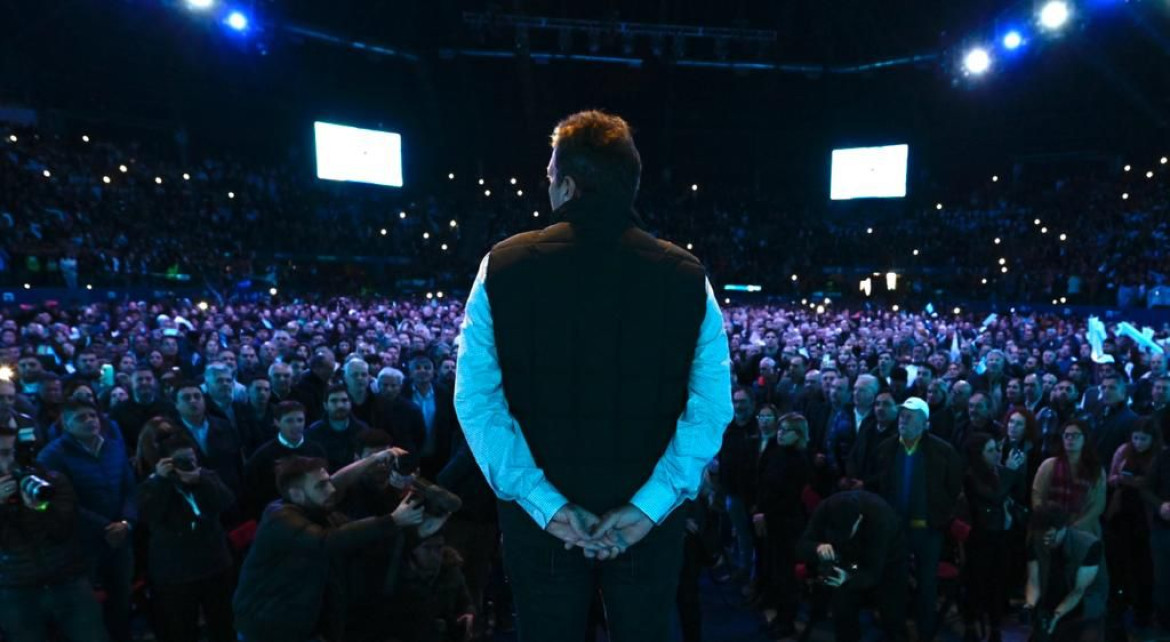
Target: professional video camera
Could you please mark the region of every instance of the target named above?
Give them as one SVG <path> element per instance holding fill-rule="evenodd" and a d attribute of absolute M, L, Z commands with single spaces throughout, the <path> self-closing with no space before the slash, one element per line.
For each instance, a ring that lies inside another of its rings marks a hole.
<path fill-rule="evenodd" d="M 55 488 L 51 483 L 39 475 L 35 465 L 36 455 L 38 451 L 38 442 L 34 428 L 29 427 L 18 429 L 14 457 L 15 461 L 10 473 L 21 492 L 34 502 L 43 503 L 50 501 L 55 493 Z M 19 502 L 20 498 L 13 496 L 14 501 Z"/>

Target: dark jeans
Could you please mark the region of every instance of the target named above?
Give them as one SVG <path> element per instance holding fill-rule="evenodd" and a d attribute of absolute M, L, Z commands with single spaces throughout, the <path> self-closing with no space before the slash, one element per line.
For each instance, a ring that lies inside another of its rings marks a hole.
<path fill-rule="evenodd" d="M 234 585 L 234 572 L 230 568 L 223 573 L 206 579 L 179 584 L 152 586 L 156 636 L 160 642 L 196 642 L 200 639 L 199 630 L 199 617 L 201 607 L 206 622 L 207 638 L 210 642 L 232 642 L 237 638 L 233 626 L 232 593 Z"/>
<path fill-rule="evenodd" d="M 915 605 L 915 619 L 920 640 L 929 640 L 936 634 L 938 601 L 937 577 L 944 539 L 943 532 L 930 528 L 909 528 L 907 532 L 910 555 L 915 559 L 914 575 L 917 586 Z"/>
<path fill-rule="evenodd" d="M 103 610 L 106 628 L 113 641 L 130 640 L 131 597 L 134 563 L 131 542 L 128 537 L 118 548 L 112 549 L 103 542 L 101 555 L 93 563 L 91 575 L 94 585 L 100 587 L 105 593 Z"/>
<path fill-rule="evenodd" d="M 980 615 L 988 614 L 990 627 L 999 630 L 1003 617 L 1009 568 L 1005 564 L 1005 554 L 1008 550 L 1009 533 L 1001 531 L 973 530 L 967 545 L 968 556 L 965 571 L 966 597 L 964 607 L 964 619 L 966 624 L 970 625 L 977 621 Z"/>
<path fill-rule="evenodd" d="M 1074 614 L 1070 615 L 1058 622 L 1056 627 L 1050 639 L 1056 642 L 1099 642 L 1104 639 L 1104 621 L 1100 619 L 1085 619 Z"/>
<path fill-rule="evenodd" d="M 1152 529 L 1150 533 L 1150 547 L 1153 557 L 1154 586 L 1153 593 L 1154 608 L 1162 627 L 1170 629 L 1170 530 L 1164 529 Z"/>
<path fill-rule="evenodd" d="M 478 614 L 483 614 L 483 597 L 488 584 L 495 555 L 498 545 L 499 533 L 497 525 L 493 522 L 477 522 L 452 516 L 444 528 L 446 544 L 458 551 L 463 559 L 462 569 L 473 604 Z"/>
<path fill-rule="evenodd" d="M 837 642 L 856 642 L 861 639 L 861 629 L 859 615 L 861 608 L 867 597 L 873 597 L 881 621 L 881 625 L 887 641 L 906 640 L 905 616 L 908 571 L 905 559 L 890 559 L 877 585 L 868 590 L 855 590 L 850 588 L 848 583 L 837 589 L 825 589 L 831 591 L 830 601 L 835 629 L 835 638 Z"/>
<path fill-rule="evenodd" d="M 1137 619 L 1147 619 L 1152 612 L 1153 574 L 1151 559 L 1149 524 L 1145 515 L 1124 510 L 1105 524 L 1104 540 L 1107 566 L 1110 576 L 1109 625 L 1113 627 L 1121 626 L 1122 619 L 1127 608 L 1132 606 Z"/>
<path fill-rule="evenodd" d="M 683 642 L 701 642 L 701 613 L 700 578 L 704 565 L 702 545 L 697 536 L 688 534 L 684 544 L 684 558 L 676 598 L 676 603 L 679 615 Z"/>
<path fill-rule="evenodd" d="M 108 639 L 102 618 L 101 610 L 88 580 L 80 578 L 64 583 L 45 587 L 11 588 L 0 589 L 0 627 L 9 642 L 42 642 L 47 639 L 47 627 L 51 622 L 69 642 L 104 642 Z"/>
<path fill-rule="evenodd" d="M 524 642 L 584 642 L 591 603 L 598 589 L 602 592 L 610 639 L 614 642 L 665 642 L 670 639 L 670 628 L 683 557 L 683 511 L 676 511 L 643 540 L 615 559 L 602 562 L 586 559 L 579 548 L 567 551 L 559 540 L 542 531 L 523 510 L 512 503 L 501 503 L 500 523 L 504 544 L 504 564 L 510 580 L 517 609 L 519 641 Z"/>

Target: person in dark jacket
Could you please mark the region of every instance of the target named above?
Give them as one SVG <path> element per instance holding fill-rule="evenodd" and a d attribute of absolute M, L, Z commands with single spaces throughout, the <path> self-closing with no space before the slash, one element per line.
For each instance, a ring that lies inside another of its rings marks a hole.
<path fill-rule="evenodd" d="M 325 396 L 333 377 L 336 366 L 336 359 L 333 352 L 327 348 L 322 347 L 315 350 L 308 364 L 308 370 L 294 386 L 291 395 L 292 400 L 300 402 L 306 409 L 307 414 L 306 418 L 310 425 L 323 417 Z"/>
<path fill-rule="evenodd" d="M 859 613 L 865 597 L 875 597 L 886 640 L 906 640 L 905 613 L 907 576 L 907 546 L 902 519 L 880 496 L 866 491 L 846 491 L 829 496 L 817 506 L 796 546 L 796 554 L 821 584 L 832 591 L 832 610 L 837 642 L 855 642 L 861 639 Z"/>
<path fill-rule="evenodd" d="M 494 494 L 476 463 L 461 431 L 456 431 L 453 437 L 453 456 L 434 481 L 459 496 L 463 503 L 461 509 L 451 516 L 444 529 L 447 544 L 459 553 L 462 563 L 462 569 L 475 611 L 482 614 L 484 592 L 487 587 L 493 561 L 496 557 L 499 534 L 496 500 Z"/>
<path fill-rule="evenodd" d="M 842 410 L 834 419 L 828 436 L 827 451 L 828 463 L 833 475 L 839 478 L 847 477 L 847 470 L 849 454 L 857 440 L 859 434 L 875 421 L 873 413 L 873 405 L 880 388 L 879 380 L 871 374 L 859 375 L 853 386 L 853 403 Z"/>
<path fill-rule="evenodd" d="M 305 408 L 297 401 L 284 401 L 277 404 L 274 414 L 278 432 L 277 436 L 259 447 L 248 460 L 245 466 L 246 493 L 244 502 L 247 516 L 253 519 L 259 519 L 265 507 L 271 502 L 279 498 L 275 477 L 276 464 L 279 460 L 292 455 L 325 459 L 325 451 L 320 446 L 305 439 Z"/>
<path fill-rule="evenodd" d="M 462 561 L 457 551 L 446 545 L 442 533 L 437 533 L 415 543 L 409 550 L 388 603 L 387 631 L 397 639 L 415 642 L 465 642 L 472 639 L 476 612 L 472 604 L 467 584 L 461 571 Z"/>
<path fill-rule="evenodd" d="M 865 487 L 882 495 L 901 517 L 903 526 L 907 528 L 909 549 L 915 558 L 915 573 L 917 581 L 917 621 L 921 639 L 928 640 L 936 633 L 937 605 L 937 571 L 946 532 L 953 518 L 962 486 L 962 469 L 959 456 L 949 444 L 927 433 L 929 407 L 923 399 L 912 397 L 903 402 L 899 419 L 899 437 L 885 442 L 878 450 L 876 474 L 865 481 Z"/>
<path fill-rule="evenodd" d="M 717 457 L 720 487 L 725 496 L 728 515 L 736 540 L 735 572 L 738 579 L 747 579 L 750 575 L 754 558 L 753 530 L 751 525 L 749 509 L 754 503 L 754 495 L 759 444 L 759 425 L 754 416 L 754 405 L 749 391 L 745 388 L 737 388 L 732 394 L 734 414 L 733 419 L 724 433 L 721 447 Z"/>
<path fill-rule="evenodd" d="M 1166 448 L 1157 455 L 1143 484 L 1142 493 L 1148 508 L 1150 528 L 1150 548 L 1153 555 L 1153 602 L 1156 616 L 1162 629 L 1170 631 L 1170 448 Z"/>
<path fill-rule="evenodd" d="M 137 520 L 136 484 L 127 454 L 118 434 L 103 434 L 98 411 L 94 405 L 79 401 L 68 401 L 62 410 L 65 434 L 49 444 L 38 456 L 39 463 L 70 478 L 76 491 L 81 522 L 79 529 L 83 550 L 88 557 L 96 583 L 106 590 L 104 606 L 106 626 L 112 640 L 130 640 L 130 601 L 133 572 L 133 555 L 130 536 L 133 525 Z"/>
<path fill-rule="evenodd" d="M 396 446 L 403 448 L 412 453 L 417 453 L 420 445 L 426 440 L 426 427 L 421 410 L 412 402 L 401 394 L 404 386 L 405 376 L 401 371 L 391 367 L 384 367 L 378 374 L 376 385 L 377 395 L 375 401 L 371 427 L 386 432 L 392 436 Z"/>
<path fill-rule="evenodd" d="M 1019 496 L 1025 486 L 1023 473 L 1027 457 L 1017 450 L 1005 466 L 1000 464 L 1000 448 L 996 438 L 986 433 L 976 433 L 969 438 L 966 446 L 968 467 L 964 479 L 964 491 L 972 520 L 970 537 L 967 547 L 967 592 L 964 612 L 965 640 L 976 640 L 975 622 L 986 614 L 990 630 L 988 642 L 999 642 L 1002 638 L 1000 627 L 1003 616 L 1009 568 L 1004 562 L 1003 554 L 1007 547 L 1007 538 L 1012 518 L 1006 507 L 1011 498 Z"/>
<path fill-rule="evenodd" d="M 248 401 L 240 410 L 237 417 L 244 449 L 245 460 L 249 457 L 263 444 L 276 437 L 277 431 L 273 411 L 271 384 L 266 376 L 260 375 L 248 381 Z"/>
<path fill-rule="evenodd" d="M 152 589 L 155 632 L 160 642 L 196 642 L 199 638 L 200 608 L 206 623 L 208 640 L 212 642 L 231 642 L 236 639 L 232 624 L 231 589 L 234 580 L 231 555 L 219 515 L 234 503 L 235 497 L 214 472 L 198 466 L 194 442 L 180 428 L 156 434 L 156 451 L 161 457 L 155 464 L 154 472 L 139 487 L 140 518 L 149 525 L 149 573 Z"/>
<path fill-rule="evenodd" d="M 779 419 L 777 436 L 769 441 L 760 462 L 757 510 L 763 519 L 765 572 L 760 581 L 762 602 L 765 607 L 765 616 L 769 621 L 769 633 L 774 638 L 795 636 L 795 619 L 801 591 L 794 577 L 796 544 L 806 525 L 805 509 L 802 500 L 802 493 L 812 480 L 812 465 L 808 455 L 808 422 L 800 413 L 789 413 Z"/>
<path fill-rule="evenodd" d="M 410 378 L 403 393 L 421 410 L 426 428 L 426 437 L 423 443 L 418 445 L 417 453 L 421 460 L 421 471 L 424 477 L 435 478 L 452 456 L 452 437 L 459 429 L 453 402 L 453 392 L 444 386 L 434 382 L 434 362 L 427 355 L 419 354 L 410 358 Z"/>
<path fill-rule="evenodd" d="M 232 426 L 223 419 L 210 416 L 206 411 L 206 397 L 196 381 L 178 383 L 174 391 L 175 405 L 181 422 L 197 445 L 201 465 L 214 471 L 237 498 L 242 495 L 243 470 L 242 445 L 239 435 Z M 235 511 L 229 511 L 224 520 L 236 521 Z"/>
<path fill-rule="evenodd" d="M 1130 435 L 1140 418 L 1128 405 L 1127 385 L 1122 375 L 1110 375 L 1101 380 L 1100 389 L 1101 403 L 1097 408 L 1090 426 L 1089 445 L 1095 447 L 1100 462 L 1111 462 L 1114 455 L 1120 447 L 1129 441 Z"/>
<path fill-rule="evenodd" d="M 352 416 L 352 403 L 345 385 L 336 384 L 328 389 L 323 406 L 325 413 L 324 418 L 311 425 L 306 433 L 306 439 L 320 446 L 325 452 L 330 471 L 336 471 L 356 460 L 361 450 L 358 436 L 369 429 L 368 425 Z"/>
<path fill-rule="evenodd" d="M 1151 572 L 1150 529 L 1140 491 L 1158 453 L 1162 450 L 1161 428 L 1145 417 L 1136 425 L 1129 442 L 1118 449 L 1110 466 L 1107 482 L 1112 492 L 1103 518 L 1105 555 L 1113 589 L 1109 604 L 1109 625 L 1115 633 L 1124 633 L 1122 621 L 1127 609 L 1133 606 L 1135 627 L 1142 629 L 1148 628 L 1152 612 L 1153 577 Z"/>
<path fill-rule="evenodd" d="M 6 426 L 0 426 L 0 628 L 10 642 L 44 641 L 50 623 L 69 639 L 104 642 L 107 638 L 100 608 L 86 574 L 87 565 L 81 553 L 78 535 L 78 510 L 73 486 L 65 475 L 36 467 L 23 473 L 35 475 L 52 485 L 56 492 L 47 504 L 33 498 L 13 474 L 16 467 L 17 432 Z"/>
<path fill-rule="evenodd" d="M 138 435 L 149 419 L 159 416 L 174 416 L 175 412 L 173 405 L 160 395 L 157 388 L 157 381 L 153 371 L 147 364 L 136 368 L 131 377 L 131 398 L 111 409 L 110 416 L 118 424 L 127 447 L 133 449 L 137 447 Z"/>
<path fill-rule="evenodd" d="M 339 495 L 359 479 L 367 467 L 394 459 L 399 454 L 393 450 L 354 463 L 331 476 L 327 473 L 325 460 L 294 456 L 282 460 L 276 471 L 277 485 L 283 500 L 270 504 L 261 521 L 255 540 L 243 565 L 233 601 L 236 626 L 244 641 L 304 642 L 318 636 L 331 640 L 343 639 L 345 627 L 346 577 L 335 566 L 365 546 L 390 541 L 401 528 L 422 524 L 424 515 L 422 504 L 409 496 L 391 514 L 349 522 L 343 514 L 333 511 Z"/>
<path fill-rule="evenodd" d="M 848 456 L 846 463 L 846 470 L 849 481 L 863 480 L 876 474 L 876 459 L 879 448 L 884 442 L 897 436 L 898 406 L 891 391 L 877 394 L 873 408 L 873 422 L 865 422 Z"/>

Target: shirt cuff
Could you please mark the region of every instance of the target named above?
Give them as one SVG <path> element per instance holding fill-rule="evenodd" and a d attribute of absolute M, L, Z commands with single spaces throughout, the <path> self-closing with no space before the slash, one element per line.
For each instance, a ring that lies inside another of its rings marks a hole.
<path fill-rule="evenodd" d="M 632 505 L 639 509 L 657 525 L 661 524 L 679 503 L 679 498 L 673 487 L 665 482 L 651 478 L 640 488 L 630 501 Z"/>
<path fill-rule="evenodd" d="M 547 479 L 543 479 L 526 497 L 517 500 L 518 505 L 530 515 L 540 528 L 544 530 L 555 514 L 569 502 Z"/>

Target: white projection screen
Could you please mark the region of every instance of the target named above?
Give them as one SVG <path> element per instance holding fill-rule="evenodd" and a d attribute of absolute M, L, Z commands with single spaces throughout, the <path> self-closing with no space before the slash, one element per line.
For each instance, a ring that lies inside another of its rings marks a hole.
<path fill-rule="evenodd" d="M 402 146 L 401 135 L 397 133 L 365 129 L 317 121 L 314 125 L 318 179 L 363 183 L 396 187 L 403 187 Z"/>
<path fill-rule="evenodd" d="M 836 149 L 832 153 L 831 184 L 831 200 L 847 200 L 865 198 L 902 198 L 906 196 L 908 153 L 908 144 L 886 146 Z"/>

